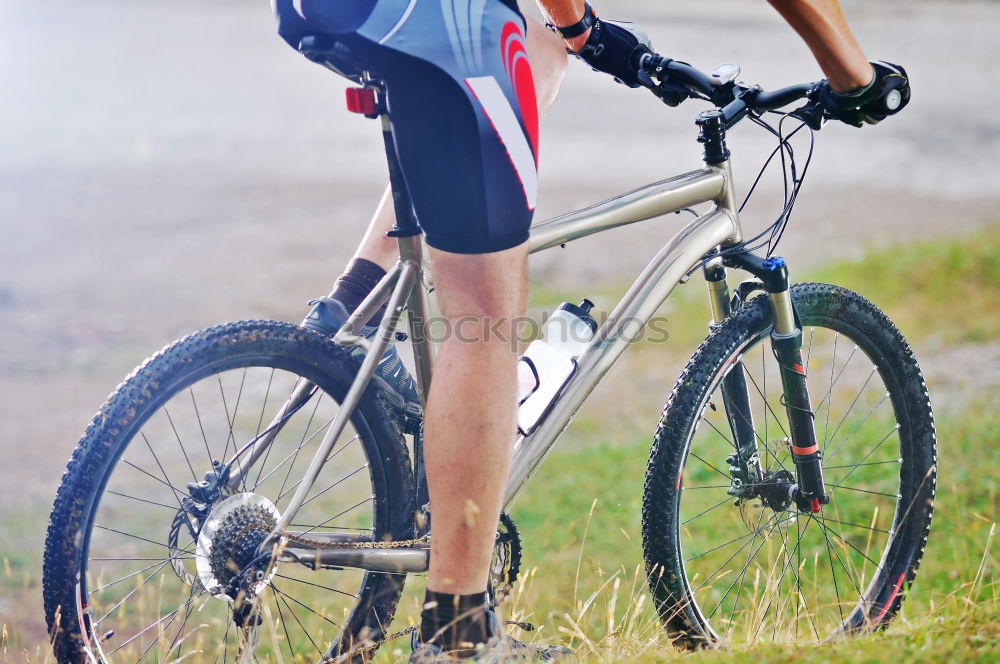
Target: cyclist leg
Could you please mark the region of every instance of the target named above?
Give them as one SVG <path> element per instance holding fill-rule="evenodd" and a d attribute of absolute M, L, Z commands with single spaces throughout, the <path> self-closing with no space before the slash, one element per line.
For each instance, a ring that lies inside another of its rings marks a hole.
<path fill-rule="evenodd" d="M 432 69 L 422 64 L 385 72 L 397 150 L 418 218 L 429 244 L 437 299 L 451 334 L 440 344 L 424 420 L 425 457 L 432 508 L 433 531 L 428 589 L 436 593 L 465 596 L 484 593 L 516 425 L 516 363 L 515 324 L 527 305 L 526 241 L 536 194 L 537 100 L 526 56 L 522 18 L 499 2 L 490 2 L 484 8 L 482 42 L 478 55 L 467 41 L 448 77 L 438 75 L 438 68 L 448 68 L 447 56 L 438 54 Z"/>
<path fill-rule="evenodd" d="M 445 635 L 439 629 L 457 622 L 434 613 L 463 606 L 476 607 L 476 617 L 457 620 L 476 643 L 486 641 L 485 593 L 490 559 L 515 430 L 516 356 L 512 338 L 514 322 L 525 309 L 527 283 L 525 242 L 535 201 L 538 106 L 525 46 L 523 18 L 504 0 L 444 12 L 444 3 L 385 3 L 377 4 L 372 19 L 341 41 L 386 82 L 396 150 L 433 261 L 438 299 L 453 332 L 442 344 L 425 414 L 425 448 L 434 522 L 428 597 L 448 597 L 425 606 L 421 637 L 451 651 L 464 641 L 453 628 Z M 312 17 L 312 6 L 336 7 L 330 2 L 278 0 L 279 18 L 289 18 L 282 36 L 297 45 L 298 17 Z M 398 12 L 395 19 L 381 22 L 381 32 L 367 29 L 388 16 L 378 16 L 379 9 Z M 403 8 L 414 16 L 401 18 Z"/>

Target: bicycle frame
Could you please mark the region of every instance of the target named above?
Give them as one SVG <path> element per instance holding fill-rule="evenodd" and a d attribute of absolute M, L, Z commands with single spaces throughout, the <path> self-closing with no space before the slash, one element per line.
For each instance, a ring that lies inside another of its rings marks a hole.
<path fill-rule="evenodd" d="M 720 246 L 729 246 L 743 239 L 732 191 L 729 162 L 724 162 L 654 183 L 595 205 L 539 223 L 530 230 L 529 251 L 533 253 L 620 226 L 661 217 L 698 204 L 713 202 L 712 208 L 686 225 L 653 257 L 600 328 L 578 362 L 576 373 L 531 436 L 520 436 L 514 444 L 512 468 L 505 492 L 505 505 L 510 503 L 548 454 L 595 387 L 673 291 L 705 255 Z M 428 306 L 421 278 L 422 248 L 420 236 L 403 233 L 399 235 L 400 259 L 334 338 L 337 343 L 366 347 L 367 356 L 335 419 L 316 453 L 296 493 L 276 527 L 275 534 L 285 530 L 306 497 L 370 378 L 394 331 L 404 302 L 408 302 L 408 319 L 419 385 L 425 395 L 432 376 L 433 352 L 424 329 Z M 427 557 L 414 558 L 412 550 L 330 551 L 295 552 L 299 562 L 356 566 L 385 571 L 425 571 Z M 378 333 L 370 340 L 356 334 L 363 324 L 388 298 L 389 306 Z M 426 496 L 421 449 L 415 450 L 417 460 L 418 496 Z M 239 467 L 245 471 L 266 445 L 259 441 L 249 461 Z M 294 400 L 294 396 L 274 421 L 279 422 Z M 230 485 L 240 480 L 235 470 Z M 334 534 L 331 544 L 342 539 Z"/>
<path fill-rule="evenodd" d="M 531 228 L 528 244 L 530 254 L 620 226 L 657 218 L 703 203 L 713 203 L 710 209 L 682 227 L 652 258 L 599 329 L 578 360 L 577 370 L 531 434 L 519 436 L 514 445 L 511 470 L 505 490 L 504 506 L 510 504 L 553 447 L 596 386 L 680 283 L 713 251 L 737 245 L 744 239 L 733 189 L 729 155 L 724 144 L 725 129 L 703 115 L 698 118 L 704 137 L 708 126 L 720 152 L 711 153 L 707 146 L 703 168 L 660 181 L 583 209 L 540 222 Z M 424 326 L 428 317 L 421 235 L 394 152 L 390 123 L 386 114 L 381 116 L 397 223 L 389 235 L 398 238 L 400 259 L 336 334 L 333 341 L 343 345 L 364 347 L 366 357 L 292 499 L 266 544 L 278 542 L 305 500 L 387 348 L 406 305 L 418 382 L 424 401 L 433 375 L 433 350 Z M 296 549 L 294 553 L 279 553 L 279 559 L 319 566 L 348 566 L 388 572 L 419 572 L 427 570 L 427 547 L 388 549 L 336 548 L 357 536 L 326 534 L 330 549 Z M 759 469 L 745 382 L 736 370 L 727 379 L 733 391 L 726 396 L 726 411 L 750 424 L 750 436 L 736 435 L 738 457 L 732 470 L 750 474 Z M 248 444 L 237 456 L 252 447 L 249 458 L 232 472 L 228 486 L 233 489 L 283 425 L 284 418 L 309 398 L 309 383 L 299 386 L 262 436 Z M 775 331 L 793 344 L 801 339 L 788 293 L 787 272 L 782 266 L 777 288 L 768 287 L 775 320 Z M 713 317 L 717 322 L 729 312 L 730 302 L 722 261 L 714 259 L 705 271 Z M 420 436 L 414 436 L 417 508 L 428 501 Z M 359 335 L 362 325 L 388 300 L 387 312 L 372 339 Z M 796 403 L 809 405 L 804 381 L 785 371 L 786 388 L 801 395 Z M 813 426 L 801 413 L 788 412 L 801 423 L 803 432 Z M 742 259 L 733 263 L 756 274 L 754 267 Z M 420 525 L 418 535 L 426 534 L 427 525 Z"/>

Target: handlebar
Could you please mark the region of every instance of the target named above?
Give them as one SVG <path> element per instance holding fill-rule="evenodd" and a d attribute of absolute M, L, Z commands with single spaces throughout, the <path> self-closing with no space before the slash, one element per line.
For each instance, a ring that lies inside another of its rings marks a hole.
<path fill-rule="evenodd" d="M 805 83 L 767 92 L 756 86 L 746 86 L 735 82 L 738 67 L 728 72 L 707 74 L 688 64 L 647 51 L 637 54 L 634 63 L 640 83 L 649 89 L 668 105 L 676 106 L 688 98 L 707 99 L 721 109 L 726 126 L 730 128 L 752 112 L 757 114 L 781 108 L 802 99 L 808 99 L 806 104 L 792 112 L 793 116 L 803 120 L 814 129 L 820 129 L 827 115 L 819 102 L 817 93 L 820 82 Z"/>

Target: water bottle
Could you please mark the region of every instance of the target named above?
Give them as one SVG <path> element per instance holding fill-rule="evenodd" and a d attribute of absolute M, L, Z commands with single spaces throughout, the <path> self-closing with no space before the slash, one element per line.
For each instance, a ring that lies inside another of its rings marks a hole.
<path fill-rule="evenodd" d="M 545 323 L 542 329 L 542 338 L 531 342 L 518 364 L 518 427 L 522 435 L 530 435 L 548 409 L 577 370 L 577 359 L 587 347 L 597 330 L 597 323 L 589 313 L 594 304 L 585 298 L 579 305 L 564 302 Z"/>

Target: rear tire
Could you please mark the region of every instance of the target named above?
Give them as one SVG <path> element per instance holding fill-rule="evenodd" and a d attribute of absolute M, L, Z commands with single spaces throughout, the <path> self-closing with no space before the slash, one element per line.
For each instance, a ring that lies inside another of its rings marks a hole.
<path fill-rule="evenodd" d="M 201 480 L 214 458 L 225 461 L 270 423 L 300 376 L 320 388 L 286 423 L 264 456 L 247 472 L 242 494 L 269 499 L 280 511 L 286 505 L 356 373 L 356 365 L 347 352 L 319 334 L 287 323 L 251 321 L 217 326 L 176 341 L 145 362 L 122 383 L 99 410 L 75 449 L 58 491 L 47 532 L 43 576 L 45 614 L 58 662 L 87 662 L 86 648 L 105 661 L 171 661 L 189 656 L 208 661 L 232 661 L 237 639 L 229 603 L 207 593 L 196 566 L 197 538 L 185 527 L 173 528 L 188 482 Z M 378 391 L 370 385 L 290 530 L 371 533 L 374 540 L 405 540 L 413 534 L 412 477 L 405 439 Z M 391 622 L 406 576 L 353 570 L 313 571 L 293 563 L 282 563 L 258 599 L 262 618 L 256 652 L 265 660 L 277 649 L 288 662 L 298 651 L 319 658 L 333 642 L 334 652 L 347 652 L 355 644 L 378 642 Z M 236 521 L 227 532 L 244 544 L 260 534 Z"/>
<path fill-rule="evenodd" d="M 912 351 L 891 321 L 868 300 L 842 288 L 821 284 L 805 284 L 792 287 L 792 297 L 804 328 L 803 348 L 830 503 L 817 515 L 765 505 L 759 498 L 734 506 L 726 457 L 734 450 L 720 391 L 721 379 L 738 360 L 746 370 L 761 463 L 765 471 L 794 470 L 784 438 L 787 425 L 775 359 L 769 348 L 773 316 L 766 296 L 752 299 L 717 326 L 691 358 L 669 397 L 653 440 L 643 498 L 643 541 L 647 575 L 660 618 L 671 635 L 684 645 L 695 647 L 730 641 L 820 641 L 834 634 L 863 632 L 885 627 L 900 608 L 906 590 L 913 581 L 929 534 L 936 480 L 935 428 L 925 384 Z"/>

